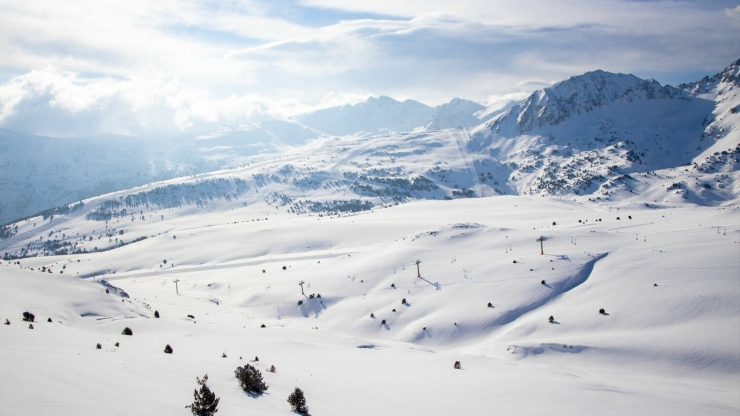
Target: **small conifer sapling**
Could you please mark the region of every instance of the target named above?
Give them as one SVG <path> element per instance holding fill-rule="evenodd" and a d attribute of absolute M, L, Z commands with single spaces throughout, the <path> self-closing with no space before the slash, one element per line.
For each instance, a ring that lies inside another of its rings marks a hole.
<path fill-rule="evenodd" d="M 194 416 L 212 416 L 218 411 L 217 407 L 220 400 L 210 389 L 207 385 L 208 376 L 207 374 L 201 379 L 196 376 L 197 383 L 201 386 L 199 390 L 197 389 L 194 390 L 194 402 L 191 404 L 184 407 L 189 408 Z"/>
<path fill-rule="evenodd" d="M 254 394 L 259 394 L 265 391 L 269 388 L 264 382 L 260 371 L 251 365 L 247 364 L 245 366 L 237 367 L 234 373 L 238 381 L 241 388 L 246 392 Z"/>
<path fill-rule="evenodd" d="M 306 401 L 305 396 L 303 392 L 300 388 L 296 387 L 294 391 L 290 394 L 287 400 L 293 410 L 299 413 L 304 414 L 308 414 L 309 410 L 307 404 L 306 406 Z"/>

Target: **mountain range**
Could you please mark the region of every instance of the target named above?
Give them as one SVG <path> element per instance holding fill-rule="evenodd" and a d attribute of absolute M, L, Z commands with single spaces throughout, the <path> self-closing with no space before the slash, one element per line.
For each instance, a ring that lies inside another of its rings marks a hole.
<path fill-rule="evenodd" d="M 310 169 L 318 171 L 340 189 L 349 189 L 355 198 L 368 198 L 373 205 L 388 203 L 382 198 L 450 198 L 507 194 L 588 195 L 594 198 L 616 198 L 619 190 L 632 194 L 647 191 L 653 171 L 673 168 L 693 175 L 676 179 L 675 191 L 697 203 L 712 204 L 736 198 L 739 134 L 738 61 L 719 73 L 696 82 L 672 87 L 629 75 L 595 71 L 573 77 L 535 92 L 521 102 L 479 119 L 485 108 L 477 103 L 457 98 L 433 108 L 413 100 L 397 101 L 389 97 L 371 98 L 362 103 L 324 109 L 287 119 L 250 123 L 172 139 L 149 140 L 125 137 L 59 138 L 29 136 L 0 129 L 0 171 L 3 179 L 0 194 L 0 223 L 27 217 L 37 212 L 104 193 L 157 181 L 261 162 L 268 178 L 286 172 L 281 161 L 286 155 L 303 154 L 314 161 Z M 437 190 L 420 192 L 410 186 L 415 179 L 431 182 Z M 300 167 L 293 167 L 285 181 L 304 181 Z M 303 189 L 299 187 L 283 192 L 301 200 Z M 388 185 L 394 181 L 408 185 L 405 189 Z M 422 155 L 434 155 L 421 164 Z M 347 155 L 336 163 L 337 154 Z"/>

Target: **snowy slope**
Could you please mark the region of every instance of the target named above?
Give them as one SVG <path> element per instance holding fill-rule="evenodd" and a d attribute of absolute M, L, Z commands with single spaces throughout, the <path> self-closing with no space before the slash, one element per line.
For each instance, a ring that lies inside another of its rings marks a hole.
<path fill-rule="evenodd" d="M 286 398 L 296 385 L 305 391 L 312 414 L 489 414 L 492 407 L 505 414 L 541 414 L 555 409 L 569 413 L 686 415 L 697 414 L 732 415 L 740 411 L 740 290 L 736 280 L 740 274 L 738 207 L 706 208 L 684 202 L 677 208 L 656 209 L 634 204 L 621 206 L 514 196 L 495 198 L 416 202 L 349 216 L 311 216 L 286 214 L 260 204 L 224 209 L 213 207 L 198 211 L 145 209 L 146 221 L 117 218 L 105 223 L 87 220 L 81 213 L 58 217 L 28 240 L 61 232 L 96 236 L 107 228 L 125 229 L 126 246 L 103 252 L 3 261 L 0 270 L 0 320 L 9 319 L 12 324 L 0 326 L 5 375 L 0 385 L 0 399 L 11 414 L 189 414 L 184 406 L 191 402 L 196 377 L 208 373 L 210 386 L 221 399 L 219 414 L 289 414 Z M 252 398 L 240 391 L 232 371 L 255 358 L 270 389 L 263 395 Z M 33 312 L 39 321 L 32 330 L 20 319 L 23 311 Z M 105 292 L 101 279 L 125 291 L 130 297 Z M 120 335 L 124 327 L 133 329 L 133 337 Z M 536 238 L 545 235 L 543 256 Z M 175 349 L 172 355 L 162 353 L 167 343 Z M 462 370 L 453 369 L 454 361 L 462 362 Z M 136 235 L 150 238 L 130 243 Z M 275 364 L 276 374 L 265 370 Z"/>
<path fill-rule="evenodd" d="M 251 161 L 278 154 L 318 137 L 318 133 L 297 124 L 285 121 L 273 120 L 260 123 L 226 126 L 214 131 L 171 139 L 150 140 L 145 138 L 115 137 L 83 138 L 58 138 L 31 136 L 0 129 L 0 223 L 28 216 L 53 207 L 71 203 L 100 194 L 166 179 L 242 165 Z"/>

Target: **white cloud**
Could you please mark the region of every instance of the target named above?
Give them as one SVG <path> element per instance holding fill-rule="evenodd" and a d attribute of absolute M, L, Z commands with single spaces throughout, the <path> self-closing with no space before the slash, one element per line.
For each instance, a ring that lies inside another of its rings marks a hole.
<path fill-rule="evenodd" d="M 0 127 L 65 135 L 106 131 L 136 134 L 188 131 L 246 118 L 280 117 L 327 106 L 357 102 L 371 95 L 408 97 L 433 105 L 458 97 L 482 101 L 490 97 L 531 91 L 545 85 L 540 80 L 559 80 L 594 69 L 632 73 L 664 82 L 693 80 L 684 74 L 711 74 L 737 58 L 737 51 L 726 46 L 735 44 L 740 6 L 727 9 L 727 1 L 650 1 L 524 0 L 515 3 L 501 0 L 428 0 L 390 1 L 305 0 L 299 4 L 281 3 L 254 1 L 207 2 L 198 0 L 131 0 L 124 3 L 111 0 L 78 0 L 47 2 L 0 0 L 0 75 Z M 323 10 L 329 17 L 314 21 Z"/>

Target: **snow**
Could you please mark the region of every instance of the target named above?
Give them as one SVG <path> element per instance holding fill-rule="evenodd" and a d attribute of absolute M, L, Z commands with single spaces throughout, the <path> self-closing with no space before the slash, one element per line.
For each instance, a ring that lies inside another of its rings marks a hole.
<path fill-rule="evenodd" d="M 0 400 L 10 414 L 188 414 L 197 378 L 209 374 L 209 386 L 221 399 L 218 414 L 289 414 L 288 395 L 298 386 L 304 391 L 312 414 L 541 414 L 554 411 L 579 414 L 736 415 L 740 412 L 740 118 L 736 63 L 720 74 L 673 88 L 627 75 L 593 71 L 539 91 L 474 128 L 462 128 L 483 109 L 459 98 L 435 109 L 416 102 L 380 97 L 358 105 L 323 110 L 292 121 L 266 120 L 194 135 L 175 147 L 164 144 L 153 154 L 120 138 L 107 148 L 43 143 L 49 138 L 33 138 L 39 158 L 76 169 L 59 167 L 62 181 L 42 189 L 13 175 L 7 194 L 17 199 L 36 193 L 64 193 L 77 176 L 114 178 L 132 189 L 102 188 L 79 204 L 53 209 L 0 227 L 0 323 L 3 372 Z M 270 388 L 260 396 L 245 395 L 234 377 L 234 369 L 249 362 L 260 370 Z M 42 162 L 27 172 L 56 175 Z M 21 318 L 26 310 L 37 316 L 32 330 Z M 26 159 L 4 154 L 7 169 Z M 15 133 L 2 131 L 10 148 Z"/>
<path fill-rule="evenodd" d="M 740 224 L 737 206 L 701 207 L 685 202 L 675 208 L 651 209 L 635 204 L 611 206 L 585 202 L 511 196 L 494 198 L 414 202 L 347 216 L 287 215 L 264 207 L 169 213 L 162 222 L 135 222 L 127 233 L 145 232 L 153 237 L 105 252 L 5 261 L 0 268 L 0 318 L 12 321 L 0 328 L 5 373 L 0 398 L 14 414 L 146 413 L 187 414 L 197 376 L 209 375 L 209 386 L 221 399 L 219 414 L 290 412 L 286 397 L 296 386 L 304 390 L 312 414 L 488 414 L 493 409 L 506 414 L 539 414 L 556 409 L 568 412 L 675 414 L 736 414 L 740 408 L 740 255 Z M 232 371 L 255 358 L 270 389 L 261 397 L 249 397 L 240 391 Z M 88 223 L 80 212 L 66 219 L 68 233 Z M 102 278 L 131 295 L 105 294 Z M 35 329 L 29 330 L 20 315 L 27 310 L 36 315 Z M 302 296 L 297 282 L 303 280 L 306 294 L 321 293 L 321 299 Z M 547 236 L 541 256 L 536 238 Z M 125 326 L 133 329 L 133 337 L 119 335 Z M 175 349 L 172 355 L 162 353 L 167 343 Z M 453 369 L 454 361 L 462 362 L 462 370 Z M 422 277 L 416 277 L 417 258 Z M 265 372 L 273 364 L 278 373 Z"/>

